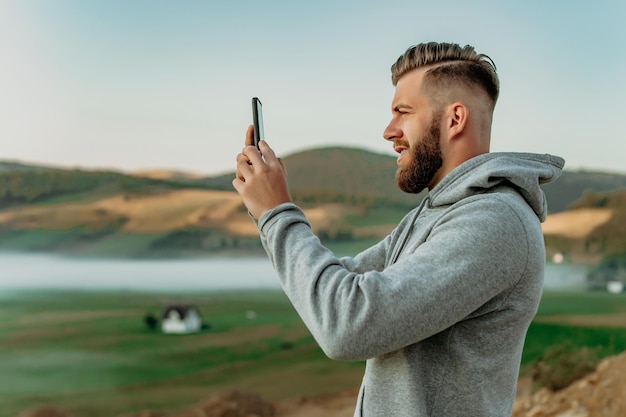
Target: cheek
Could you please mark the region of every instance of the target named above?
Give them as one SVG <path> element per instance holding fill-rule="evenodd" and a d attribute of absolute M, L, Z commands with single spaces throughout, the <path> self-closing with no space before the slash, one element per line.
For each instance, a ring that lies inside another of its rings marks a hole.
<path fill-rule="evenodd" d="M 414 123 L 407 124 L 404 129 L 405 135 L 407 139 L 412 147 L 416 146 L 416 144 L 420 142 L 423 135 L 423 131 L 420 127 L 421 125 L 416 122 L 412 122 Z"/>

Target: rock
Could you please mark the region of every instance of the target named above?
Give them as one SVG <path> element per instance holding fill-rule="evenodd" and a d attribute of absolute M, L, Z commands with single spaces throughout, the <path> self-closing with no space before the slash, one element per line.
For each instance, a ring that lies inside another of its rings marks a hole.
<path fill-rule="evenodd" d="M 270 403 L 264 400 L 258 394 L 242 391 L 235 390 L 225 392 L 212 397 L 200 404 L 184 412 L 175 414 L 171 417 L 271 417 L 275 416 L 275 407 Z"/>
<path fill-rule="evenodd" d="M 512 417 L 626 417 L 626 362 L 626 351 L 620 355 L 605 359 L 600 362 L 593 373 L 571 384 L 566 388 L 553 392 L 544 388 L 535 393 L 527 393 L 517 397 L 513 408 Z"/>

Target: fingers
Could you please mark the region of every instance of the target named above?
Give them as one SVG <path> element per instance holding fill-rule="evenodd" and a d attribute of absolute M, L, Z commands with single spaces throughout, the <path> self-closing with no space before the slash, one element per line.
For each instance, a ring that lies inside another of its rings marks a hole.
<path fill-rule="evenodd" d="M 285 174 L 287 173 L 286 167 L 284 161 L 280 158 L 277 157 L 273 149 L 268 145 L 266 141 L 259 142 L 260 152 L 253 147 L 254 151 L 253 153 L 247 154 L 252 158 L 252 154 L 259 156 L 259 161 L 264 163 L 268 165 L 279 165 L 282 169 Z M 253 165 L 257 162 L 252 161 Z"/>
<path fill-rule="evenodd" d="M 259 151 L 253 146 L 247 146 L 236 156 L 237 165 L 237 169 L 236 178 L 237 178 L 245 182 L 246 178 L 250 176 L 254 171 L 254 166 L 258 169 L 262 168 L 266 163 L 263 157 Z"/>
<path fill-rule="evenodd" d="M 236 178 L 240 180 L 245 182 L 245 176 L 250 174 L 252 171 L 249 161 L 250 161 L 249 157 L 242 152 L 237 155 L 236 159 L 237 163 L 237 167 Z"/>
<path fill-rule="evenodd" d="M 252 125 L 251 124 L 248 128 L 246 133 L 245 146 L 252 146 L 254 143 L 254 126 Z"/>
<path fill-rule="evenodd" d="M 259 143 L 260 151 L 266 163 L 271 164 L 276 163 L 278 162 L 278 158 L 276 157 L 275 153 L 272 148 L 268 145 L 266 141 L 262 141 L 260 142 Z"/>
<path fill-rule="evenodd" d="M 240 193 L 242 192 L 242 188 L 241 188 L 244 184 L 244 182 L 246 182 L 239 178 L 236 178 L 232 180 L 232 184 L 236 191 Z"/>
<path fill-rule="evenodd" d="M 260 166 L 265 163 L 263 155 L 259 151 L 256 147 L 251 145 L 252 146 L 246 146 L 242 152 L 242 154 L 246 156 L 251 164 L 253 165 Z"/>
<path fill-rule="evenodd" d="M 255 169 L 263 169 L 269 165 L 279 165 L 286 175 L 286 168 L 284 162 L 281 158 L 277 158 L 274 151 L 265 141 L 261 141 L 260 144 L 261 151 L 251 144 L 254 130 L 253 126 L 249 126 L 246 135 L 246 143 L 250 143 L 236 156 L 237 164 L 236 180 L 243 182 L 246 182 L 246 178 L 249 178 L 254 173 Z"/>

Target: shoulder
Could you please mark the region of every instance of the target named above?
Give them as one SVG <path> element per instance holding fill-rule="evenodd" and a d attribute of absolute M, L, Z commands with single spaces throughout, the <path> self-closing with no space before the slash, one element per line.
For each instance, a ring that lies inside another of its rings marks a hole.
<path fill-rule="evenodd" d="M 446 208 L 439 218 L 433 229 L 444 228 L 454 234 L 457 239 L 467 239 L 468 243 L 479 242 L 497 247 L 516 246 L 527 246 L 529 241 L 538 241 L 543 239 L 540 222 L 532 209 L 518 193 L 506 191 L 480 194 L 468 197 Z"/>
<path fill-rule="evenodd" d="M 490 219 L 491 221 L 504 220 L 508 223 L 512 222 L 520 225 L 528 223 L 539 225 L 540 221 L 532 208 L 521 195 L 513 190 L 503 187 L 498 191 L 478 194 L 465 198 L 450 206 L 449 214 L 454 215 L 471 215 L 480 218 Z"/>

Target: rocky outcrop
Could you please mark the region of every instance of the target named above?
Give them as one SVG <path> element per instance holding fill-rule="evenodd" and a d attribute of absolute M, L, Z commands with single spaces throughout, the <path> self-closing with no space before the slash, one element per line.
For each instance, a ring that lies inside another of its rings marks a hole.
<path fill-rule="evenodd" d="M 607 358 L 600 362 L 594 372 L 559 391 L 553 392 L 545 388 L 533 393 L 529 392 L 518 396 L 511 417 L 626 417 L 626 352 L 616 356 Z"/>

